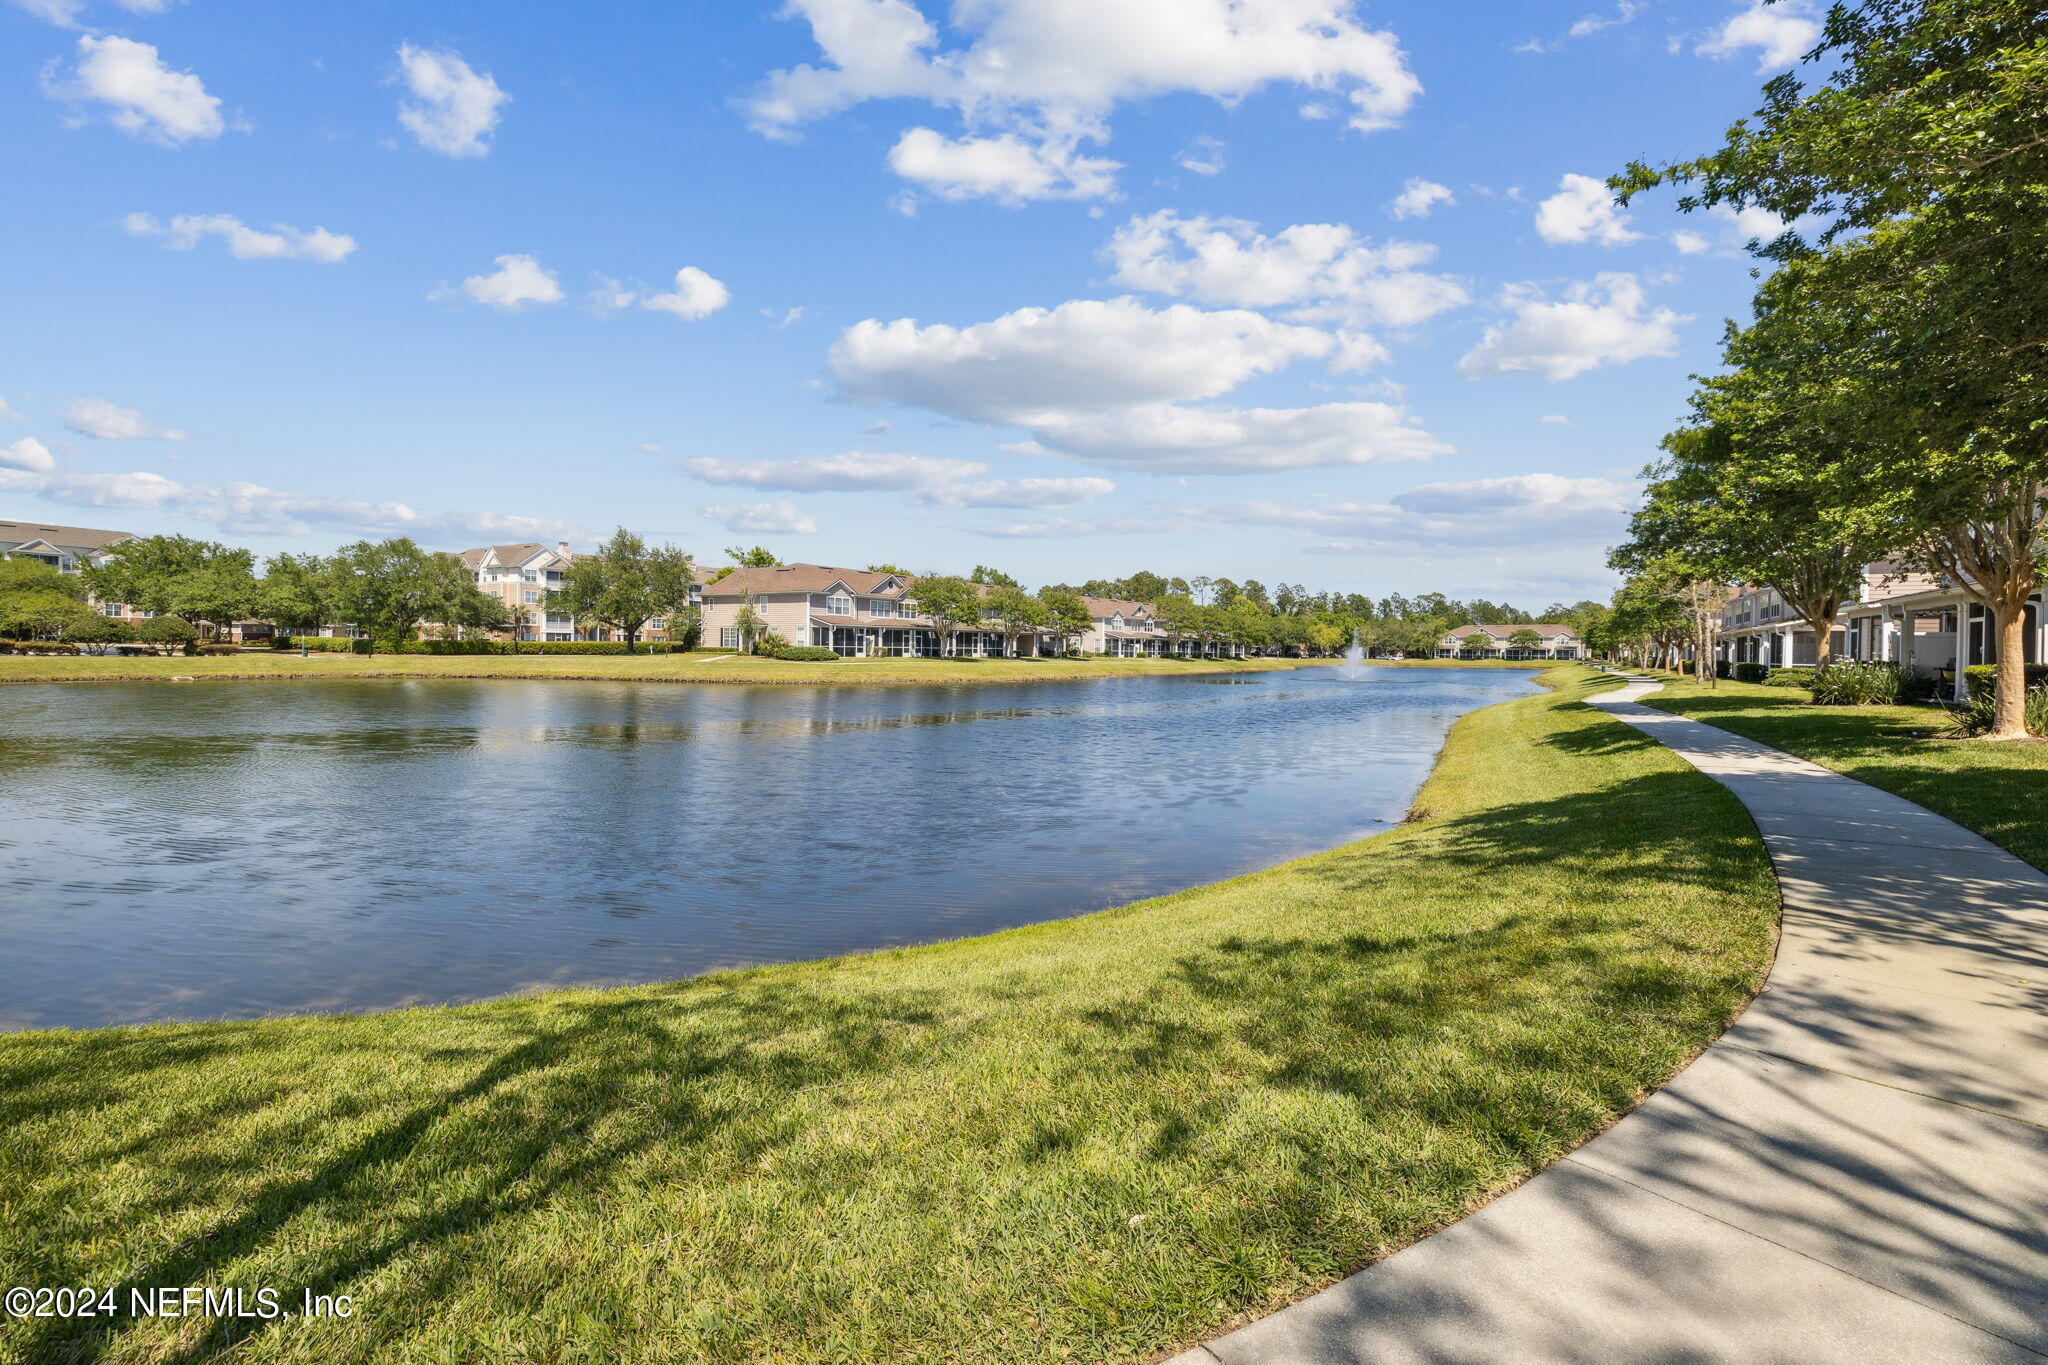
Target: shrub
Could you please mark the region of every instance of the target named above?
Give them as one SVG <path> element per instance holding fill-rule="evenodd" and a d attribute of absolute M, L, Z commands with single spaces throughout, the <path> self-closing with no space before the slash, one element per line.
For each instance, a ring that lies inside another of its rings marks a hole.
<path fill-rule="evenodd" d="M 1715 674 L 1718 679 L 1727 680 L 1732 676 L 1732 666 L 1727 660 L 1715 660 Z"/>
<path fill-rule="evenodd" d="M 1733 665 L 1733 677 L 1736 681 L 1755 684 L 1762 684 L 1771 672 L 1770 666 L 1759 662 L 1738 662 Z"/>
<path fill-rule="evenodd" d="M 190 645 L 196 638 L 196 633 L 188 623 L 175 616 L 159 616 L 142 622 L 135 630 L 135 638 L 141 642 L 162 645 Z"/>
<path fill-rule="evenodd" d="M 1967 737 L 1979 736 L 1990 732 L 1993 727 L 1995 696 L 1990 688 L 1980 690 L 1972 686 L 1970 703 L 1952 714 L 1952 722 L 1957 733 Z M 2023 712 L 2025 729 L 2032 735 L 2048 738 L 2048 685 L 2029 688 L 2025 695 Z"/>
<path fill-rule="evenodd" d="M 834 650 L 822 647 L 788 646 L 775 653 L 774 658 L 791 661 L 828 662 L 837 661 L 840 657 Z"/>
<path fill-rule="evenodd" d="M 772 631 L 764 631 L 753 643 L 752 652 L 757 655 L 772 657 L 780 657 L 782 651 L 791 647 L 789 640 Z"/>
<path fill-rule="evenodd" d="M 274 636 L 271 643 L 274 650 L 295 650 L 303 647 L 309 652 L 322 652 L 343 653 L 350 652 L 357 642 L 343 637 L 308 637 Z"/>
<path fill-rule="evenodd" d="M 201 655 L 212 656 L 240 654 L 240 646 L 232 643 L 210 643 L 197 648 L 197 652 Z"/>
<path fill-rule="evenodd" d="M 1810 667 L 1773 667 L 1763 681 L 1766 686 L 1791 688 L 1811 686 L 1814 680 L 1814 670 Z"/>
<path fill-rule="evenodd" d="M 1895 705 L 1905 700 L 1906 678 L 1899 664 L 1887 662 L 1846 661 L 1831 666 L 1827 673 L 1812 683 L 1812 701 L 1821 705 Z"/>
<path fill-rule="evenodd" d="M 1994 695 L 1996 684 L 1996 668 L 1992 665 L 1971 665 L 1964 669 L 1966 685 L 1973 701 L 1981 696 L 1987 699 Z M 2024 669 L 2025 685 L 2029 692 L 2048 685 L 2048 664 L 2025 664 Z"/>

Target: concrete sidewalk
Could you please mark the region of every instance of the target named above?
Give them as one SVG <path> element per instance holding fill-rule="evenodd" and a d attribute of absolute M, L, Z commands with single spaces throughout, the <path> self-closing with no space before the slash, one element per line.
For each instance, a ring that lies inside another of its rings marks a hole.
<path fill-rule="evenodd" d="M 1281 1362 L 1831 1362 L 2042 1361 L 2048 1340 L 2048 878 L 1980 837 L 1905 800 L 1724 731 L 1635 704 L 1652 686 L 1634 684 L 1590 702 L 1653 736 L 1735 792 L 1753 813 L 1775 865 L 1784 900 L 1782 941 L 1764 992 L 1727 1034 L 1661 1091 L 1610 1130 L 1480 1212 L 1299 1304 L 1177 1357 L 1173 1365 L 1277 1365 Z"/>

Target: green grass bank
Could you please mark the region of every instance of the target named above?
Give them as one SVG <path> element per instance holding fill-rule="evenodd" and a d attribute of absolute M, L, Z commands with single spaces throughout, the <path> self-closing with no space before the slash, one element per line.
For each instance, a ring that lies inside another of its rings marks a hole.
<path fill-rule="evenodd" d="M 352 1296 L 352 1320 L 0 1320 L 0 1359 L 235 1362 L 1137 1361 L 1285 1303 L 1449 1222 L 1515 1184 L 1630 1108 L 1722 1030 L 1766 972 L 1777 900 L 1767 860 L 1740 804 L 1654 742 L 1578 702 L 1610 681 L 1571 666 L 1546 674 L 1553 691 L 1478 711 L 1456 725 L 1410 823 L 1385 835 L 1227 882 L 1071 920 L 921 948 L 615 990 L 574 991 L 394 1014 L 0 1035 L 0 1262 L 16 1284 L 259 1286 Z"/>
<path fill-rule="evenodd" d="M 1666 678 L 1663 690 L 1644 697 L 1644 704 L 1695 719 L 1783 750 L 1914 801 L 1980 833 L 2036 867 L 2048 871 L 2048 741 L 1988 742 L 1955 737 L 1942 711 L 1922 706 L 1815 707 L 1807 690 L 1722 681 L 1715 689 L 1676 676 Z"/>
<path fill-rule="evenodd" d="M 1063 681 L 1131 676 L 1249 672 L 1298 667 L 1312 661 L 1276 660 L 1081 659 L 1077 660 L 951 659 L 888 659 L 797 662 L 750 656 L 705 654 L 612 656 L 478 655 L 356 655 L 249 652 L 236 655 L 188 657 L 0 656 L 0 683 L 170 681 L 366 678 L 497 678 L 790 685 L 960 684 L 980 682 Z"/>

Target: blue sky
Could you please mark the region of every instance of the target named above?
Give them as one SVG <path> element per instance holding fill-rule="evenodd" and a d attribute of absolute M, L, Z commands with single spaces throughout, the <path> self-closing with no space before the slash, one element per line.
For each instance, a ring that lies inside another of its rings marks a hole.
<path fill-rule="evenodd" d="M 1772 224 L 1676 214 L 1667 197 L 1615 212 L 1592 183 L 1627 162 L 1705 150 L 1814 36 L 1812 5 L 1695 0 L 1499 4 L 1298 0 L 798 0 L 794 3 L 378 3 L 289 7 L 223 0 L 0 0 L 0 136 L 17 194 L 0 224 L 0 517 L 203 534 L 278 552 L 402 532 L 442 549 L 529 537 L 586 544 L 622 523 L 718 561 L 721 545 L 764 542 L 786 558 L 957 571 L 987 561 L 1034 583 L 1158 569 L 1375 593 L 1435 589 L 1528 602 L 1606 592 L 1604 560 L 1645 463 L 1752 286 L 1741 242 Z"/>

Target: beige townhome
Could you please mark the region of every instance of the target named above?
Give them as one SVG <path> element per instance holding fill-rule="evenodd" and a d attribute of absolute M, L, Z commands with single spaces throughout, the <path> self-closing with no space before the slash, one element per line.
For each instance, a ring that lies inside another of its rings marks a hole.
<path fill-rule="evenodd" d="M 1224 657 L 1242 653 L 1241 648 L 1216 641 L 1205 641 L 1172 632 L 1160 622 L 1153 604 L 1130 600 L 1083 596 L 1081 600 L 1091 618 L 1091 627 L 1081 639 L 1080 648 L 1086 652 L 1119 657 Z"/>
<path fill-rule="evenodd" d="M 565 573 L 575 557 L 564 540 L 552 547 L 530 542 L 479 547 L 460 552 L 456 557 L 473 573 L 479 590 L 502 601 L 513 616 L 514 630 L 503 633 L 519 641 L 608 641 L 619 637 L 613 630 L 547 608 L 547 592 L 562 589 Z M 647 621 L 639 637 L 644 641 L 661 641 L 668 638 L 664 620 Z"/>
<path fill-rule="evenodd" d="M 1997 637 L 1988 613 L 1953 584 L 1932 575 L 1910 572 L 1894 560 L 1864 566 L 1855 596 L 1838 613 L 1831 635 L 1831 656 L 1836 659 L 1897 663 L 1909 670 L 1939 678 L 1942 693 L 1955 700 L 1967 700 L 1966 667 L 1997 662 Z M 1723 613 L 1719 659 L 1731 663 L 1758 663 L 1773 666 L 1811 666 L 1818 656 L 1814 631 L 1771 589 L 1749 585 L 1732 597 Z M 2038 592 L 2026 607 L 2025 662 L 2033 663 L 2048 657 L 2048 610 Z"/>
<path fill-rule="evenodd" d="M 0 554 L 36 560 L 67 574 L 76 574 L 89 565 L 103 561 L 111 547 L 136 538 L 131 532 L 0 520 Z M 134 625 L 155 615 L 120 603 L 102 601 L 89 597 L 88 602 L 104 616 Z"/>
<path fill-rule="evenodd" d="M 915 576 L 806 564 L 787 565 L 736 569 L 702 588 L 703 643 L 724 649 L 749 648 L 762 631 L 771 632 L 794 645 L 828 648 L 845 657 L 1002 657 L 1009 644 L 993 622 L 957 622 L 944 633 L 908 597 L 918 580 Z M 1028 634 L 1020 639 L 1018 653 L 1026 657 L 1056 653 L 1059 645 L 1051 635 Z M 741 610 L 751 606 L 757 625 L 751 639 L 741 626 Z"/>
<path fill-rule="evenodd" d="M 1459 627 L 1449 632 L 1439 643 L 1435 652 L 1437 658 L 1454 658 L 1471 652 L 1465 642 L 1475 634 L 1483 634 L 1493 641 L 1489 647 L 1478 652 L 1479 657 L 1514 659 L 1576 659 L 1582 656 L 1583 642 L 1570 626 L 1557 623 L 1532 623 L 1528 624 L 1475 624 Z M 1539 639 L 1534 647 L 1509 644 L 1518 633 L 1531 630 Z"/>

